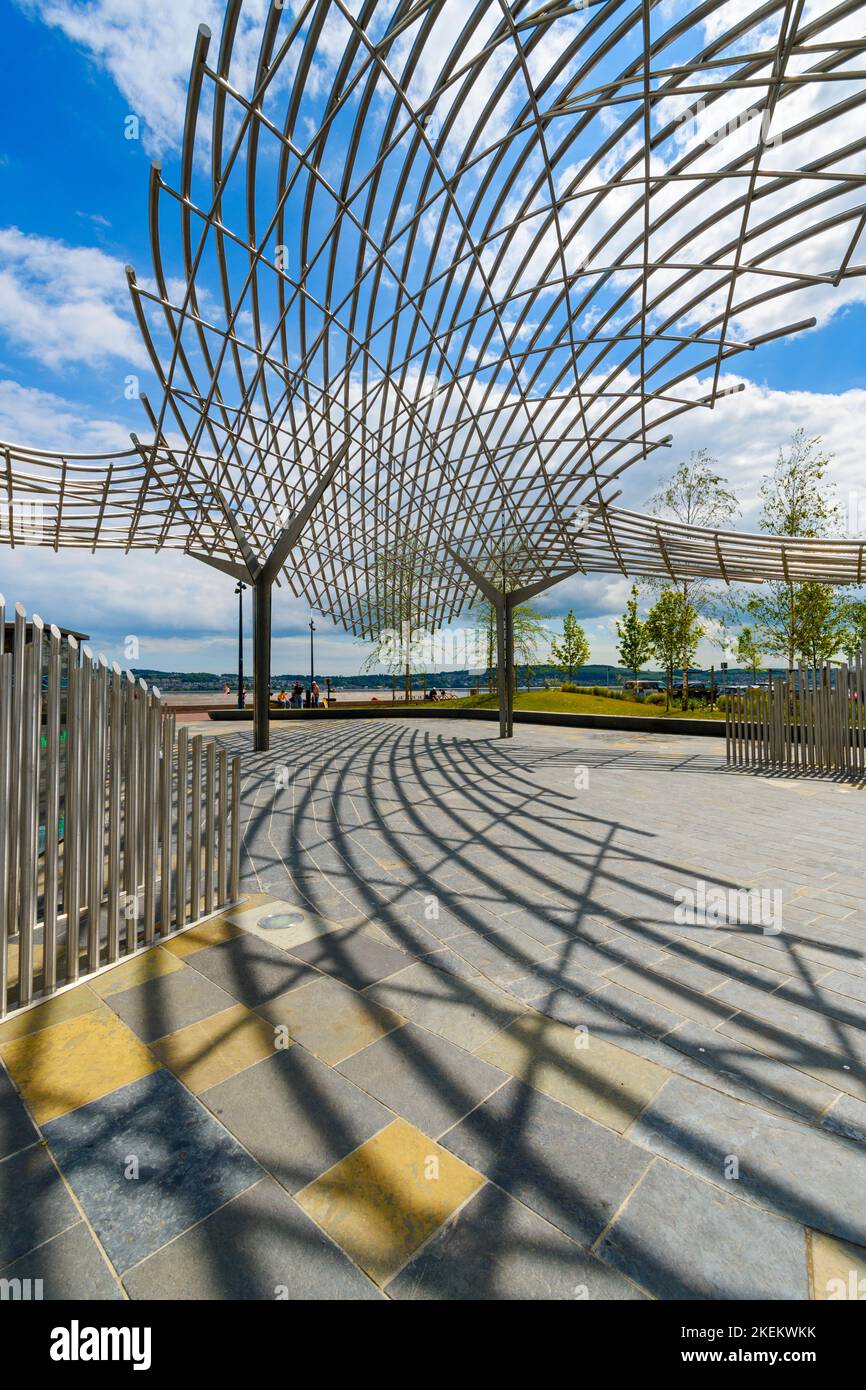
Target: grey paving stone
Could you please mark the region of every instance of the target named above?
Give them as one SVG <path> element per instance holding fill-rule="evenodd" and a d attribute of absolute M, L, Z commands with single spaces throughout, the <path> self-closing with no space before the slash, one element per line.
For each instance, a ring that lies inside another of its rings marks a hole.
<path fill-rule="evenodd" d="M 786 1028 L 741 1013 L 718 1027 L 719 1034 L 745 1042 L 754 1049 L 776 1058 L 803 1072 L 824 1082 L 832 1088 L 846 1092 L 866 1100 L 866 1073 L 851 1060 L 789 1032 Z"/>
<path fill-rule="evenodd" d="M 40 1298 L 45 1301 L 108 1301 L 121 1300 L 123 1296 L 119 1283 L 84 1222 L 79 1220 L 77 1224 L 49 1240 L 3 1269 L 2 1279 L 31 1280 L 31 1289 L 41 1280 Z"/>
<path fill-rule="evenodd" d="M 783 1106 L 812 1120 L 831 1104 L 838 1093 L 832 1086 L 750 1046 L 743 1039 L 734 1039 L 696 1023 L 687 1022 L 665 1037 L 666 1044 L 702 1066 L 687 1070 L 681 1066 L 672 1067 L 700 1081 L 705 1075 L 708 1084 L 714 1084 L 712 1077 L 715 1072 L 734 1083 L 730 1093 L 758 1104 Z"/>
<path fill-rule="evenodd" d="M 295 1044 L 202 1093 L 200 1099 L 278 1181 L 292 1193 L 299 1190 L 394 1119 L 389 1111 L 338 1073 Z"/>
<path fill-rule="evenodd" d="M 715 1187 L 660 1160 L 653 1165 L 598 1246 L 599 1257 L 660 1299 L 804 1300 L 808 1298 L 805 1233 L 802 1227 L 722 1193 Z"/>
<path fill-rule="evenodd" d="M 452 939 L 449 947 L 462 958 L 477 969 L 480 974 L 498 985 L 507 985 L 510 981 L 520 977 L 538 961 L 543 960 L 549 955 L 549 948 L 542 945 L 518 929 L 501 929 L 481 935 L 469 933 Z"/>
<path fill-rule="evenodd" d="M 337 1069 L 357 1085 L 434 1139 L 441 1135 L 508 1079 L 507 1075 L 440 1037 L 410 1023 L 384 1037 L 338 1065 Z"/>
<path fill-rule="evenodd" d="M 276 1181 L 267 1177 L 124 1275 L 124 1284 L 132 1299 L 177 1300 L 363 1300 L 383 1298 L 377 1289 L 320 1230 Z"/>
<path fill-rule="evenodd" d="M 441 1139 L 442 1145 L 580 1243 L 589 1246 L 595 1240 L 649 1164 L 647 1153 L 601 1126 L 518 1081 L 512 1080 Z"/>
<path fill-rule="evenodd" d="M 634 1285 L 605 1266 L 553 1226 L 489 1183 L 435 1236 L 387 1287 L 389 1297 L 399 1300 L 634 1300 L 646 1297 Z"/>
<path fill-rule="evenodd" d="M 346 930 L 332 932 L 292 949 L 291 956 L 358 989 L 382 980 L 405 968 L 413 958 L 405 953 L 377 940 L 362 928 L 350 928 Z"/>
<path fill-rule="evenodd" d="M 110 995 L 106 1001 L 118 1016 L 145 1042 L 150 1042 L 230 1007 L 236 1002 L 231 996 L 194 970 L 184 968 L 154 978 L 124 991 Z"/>
<path fill-rule="evenodd" d="M 736 1006 L 714 995 L 706 996 L 674 981 L 665 979 L 651 970 L 625 964 L 610 972 L 609 977 L 613 982 L 624 986 L 655 1001 L 679 1016 L 702 1022 L 711 1027 L 730 1017 L 735 1011 Z"/>
<path fill-rule="evenodd" d="M 36 1142 L 39 1137 L 38 1132 L 6 1071 L 0 1062 L 0 1160 Z"/>
<path fill-rule="evenodd" d="M 503 1028 L 525 1009 L 521 1003 L 491 986 L 463 980 L 435 968 L 424 962 L 419 962 L 366 992 L 377 1002 L 470 1051 L 474 1050 Z"/>
<path fill-rule="evenodd" d="M 259 1166 L 170 1072 L 161 1069 L 46 1124 L 43 1130 L 64 1174 L 115 1267 L 122 1273 L 262 1176 Z M 130 1160 L 137 1160 L 138 1177 L 131 1176 Z"/>
<path fill-rule="evenodd" d="M 318 975 L 312 968 L 250 932 L 229 941 L 195 952 L 187 958 L 188 964 L 230 995 L 234 1001 L 253 1007 L 312 981 Z"/>
<path fill-rule="evenodd" d="M 820 1128 L 862 1143 L 866 1145 L 866 1103 L 850 1095 L 842 1095 L 820 1120 Z"/>
<path fill-rule="evenodd" d="M 723 1188 L 778 1214 L 862 1245 L 866 1240 L 866 1150 L 830 1134 L 806 1126 L 796 1119 L 787 1120 L 721 1095 L 687 1079 L 676 1076 L 657 1095 L 629 1131 L 629 1138 Z M 739 1175 L 735 1181 L 725 1178 L 726 1165 L 731 1156 L 737 1159 Z"/>
<path fill-rule="evenodd" d="M 79 1221 L 79 1215 L 54 1165 L 43 1147 L 34 1145 L 0 1161 L 0 1269 Z"/>

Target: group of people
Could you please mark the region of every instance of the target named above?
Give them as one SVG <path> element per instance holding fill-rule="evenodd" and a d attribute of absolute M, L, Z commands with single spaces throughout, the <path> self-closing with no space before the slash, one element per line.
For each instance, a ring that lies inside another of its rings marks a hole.
<path fill-rule="evenodd" d="M 276 697 L 277 704 L 294 708 L 316 708 L 320 706 L 321 700 L 321 692 L 318 683 L 314 678 L 309 688 L 296 680 L 288 695 L 284 688 L 279 691 Z"/>

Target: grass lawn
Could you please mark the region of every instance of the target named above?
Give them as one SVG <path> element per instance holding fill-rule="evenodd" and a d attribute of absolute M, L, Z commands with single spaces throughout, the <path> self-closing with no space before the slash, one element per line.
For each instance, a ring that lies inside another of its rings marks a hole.
<path fill-rule="evenodd" d="M 686 712 L 674 707 L 667 715 L 663 705 L 649 704 L 631 699 L 621 699 L 564 692 L 555 689 L 518 692 L 515 697 L 515 710 L 549 711 L 565 713 L 627 715 L 675 718 L 709 718 L 724 720 L 723 711 L 691 710 Z M 496 695 L 485 695 L 477 697 L 468 697 L 447 703 L 472 708 L 498 708 Z"/>

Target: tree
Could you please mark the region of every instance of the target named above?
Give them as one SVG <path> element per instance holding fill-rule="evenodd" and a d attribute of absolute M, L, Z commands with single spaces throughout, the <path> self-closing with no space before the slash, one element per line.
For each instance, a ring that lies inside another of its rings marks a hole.
<path fill-rule="evenodd" d="M 842 645 L 842 649 L 850 662 L 860 655 L 866 642 L 866 599 L 850 600 L 846 606 L 845 625 Z"/>
<path fill-rule="evenodd" d="M 723 476 L 715 470 L 717 461 L 705 448 L 692 453 L 687 461 L 679 464 L 669 481 L 648 500 L 647 507 L 651 514 L 674 519 L 691 526 L 718 528 L 727 524 L 740 510 L 739 501 Z M 687 578 L 674 581 L 674 587 L 700 620 L 713 616 L 718 605 L 718 596 L 711 580 Z M 683 672 L 683 709 L 688 708 L 688 666 L 691 662 L 685 662 Z"/>
<path fill-rule="evenodd" d="M 396 678 L 402 671 L 405 700 L 412 701 L 412 667 L 426 671 L 425 654 L 427 631 L 427 615 L 423 597 L 425 589 L 421 575 L 423 555 L 416 537 L 411 535 L 394 538 L 386 551 L 377 557 L 375 598 L 363 606 L 368 625 L 379 633 L 374 647 L 363 662 L 362 669 L 367 670 L 380 664 Z"/>
<path fill-rule="evenodd" d="M 798 586 L 795 629 L 795 641 L 798 654 L 814 669 L 830 661 L 841 650 L 845 648 L 849 622 L 848 611 L 849 605 L 832 586 L 816 582 L 808 582 Z"/>
<path fill-rule="evenodd" d="M 551 645 L 551 654 L 554 664 L 566 673 L 568 682 L 571 682 L 574 672 L 589 662 L 590 646 L 584 629 L 576 620 L 573 610 L 571 608 L 563 620 L 563 635 L 561 640 L 552 640 Z"/>
<path fill-rule="evenodd" d="M 512 614 L 515 663 L 522 663 L 529 666 L 535 662 L 539 644 L 547 641 L 549 634 L 548 628 L 541 612 L 528 603 L 514 606 Z M 484 632 L 487 646 L 491 690 L 494 686 L 496 639 L 496 609 L 487 599 L 479 599 L 470 610 L 470 614 L 477 626 Z"/>
<path fill-rule="evenodd" d="M 640 670 L 648 659 L 652 652 L 652 644 L 645 624 L 638 615 L 638 585 L 633 585 L 622 622 L 617 621 L 615 625 L 618 638 L 618 653 L 621 663 L 632 673 L 636 689 Z"/>
<path fill-rule="evenodd" d="M 737 640 L 736 653 L 737 663 L 751 669 L 753 682 L 756 683 L 757 672 L 762 663 L 762 650 L 754 638 L 751 627 L 744 626 Z"/>
<path fill-rule="evenodd" d="M 697 612 L 675 587 L 665 588 L 647 617 L 645 626 L 652 651 L 666 673 L 666 709 L 670 709 L 674 669 L 680 667 L 684 672 L 692 663 L 703 631 Z"/>
<path fill-rule="evenodd" d="M 779 535 L 813 537 L 837 530 L 842 517 L 832 489 L 825 479 L 831 459 L 823 451 L 820 437 L 807 437 L 803 429 L 794 431 L 788 453 L 780 449 L 774 471 L 764 479 L 761 487 L 762 509 L 759 524 L 762 530 Z M 822 608 L 828 621 L 833 611 L 809 586 L 784 580 L 766 584 L 749 596 L 745 606 L 757 627 L 757 638 L 764 651 L 784 657 L 789 669 L 793 668 L 797 654 L 823 646 L 814 627 Z M 804 626 L 800 618 L 801 602 L 805 607 Z"/>

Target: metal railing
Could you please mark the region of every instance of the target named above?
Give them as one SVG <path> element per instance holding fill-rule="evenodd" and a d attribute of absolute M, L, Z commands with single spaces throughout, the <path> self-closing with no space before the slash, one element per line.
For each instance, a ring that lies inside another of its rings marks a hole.
<path fill-rule="evenodd" d="M 788 673 L 787 678 L 771 677 L 767 687 L 725 693 L 727 761 L 729 765 L 796 772 L 827 773 L 858 779 L 866 777 L 866 648 L 849 664 L 811 668 L 802 665 Z"/>
<path fill-rule="evenodd" d="M 0 1017 L 48 997 L 61 988 L 152 945 L 238 899 L 240 828 L 240 760 L 181 727 L 175 738 L 175 715 L 162 705 L 159 691 L 79 644 L 16 605 L 11 650 L 6 640 L 5 603 L 0 595 Z"/>

